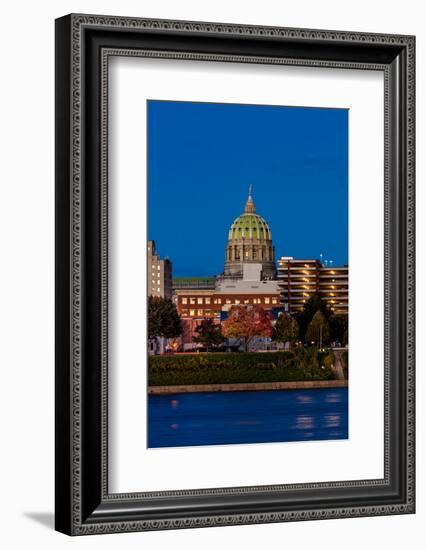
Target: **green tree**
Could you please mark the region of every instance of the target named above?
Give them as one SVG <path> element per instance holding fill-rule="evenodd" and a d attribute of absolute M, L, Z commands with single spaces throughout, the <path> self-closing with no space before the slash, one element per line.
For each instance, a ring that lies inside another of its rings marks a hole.
<path fill-rule="evenodd" d="M 331 315 L 328 320 L 330 327 L 331 334 L 329 339 L 332 341 L 338 341 L 343 344 L 347 344 L 348 319 L 348 315 Z"/>
<path fill-rule="evenodd" d="M 225 338 L 222 334 L 220 325 L 214 323 L 213 319 L 204 319 L 197 327 L 194 331 L 198 334 L 193 337 L 193 341 L 201 344 L 207 348 L 207 349 L 221 345 L 225 340 Z"/>
<path fill-rule="evenodd" d="M 328 320 L 332 313 L 325 302 L 321 298 L 319 294 L 314 294 L 307 300 L 301 312 L 297 312 L 294 316 L 299 326 L 299 339 L 307 343 L 306 332 L 309 324 L 312 320 L 316 312 L 320 310 L 326 319 Z"/>
<path fill-rule="evenodd" d="M 148 337 L 151 339 L 156 337 L 175 338 L 181 335 L 182 329 L 180 319 L 176 307 L 170 299 L 150 296 L 148 299 Z"/>
<path fill-rule="evenodd" d="M 325 344 L 329 343 L 330 339 L 330 329 L 329 324 L 326 318 L 322 312 L 318 310 L 313 317 L 307 328 L 305 338 L 308 343 L 313 342 L 321 347 L 324 343 Z"/>
<path fill-rule="evenodd" d="M 297 339 L 299 334 L 299 329 L 297 321 L 291 316 L 287 313 L 282 313 L 278 318 L 273 329 L 272 340 L 280 342 L 285 343 L 289 342 L 291 347 Z"/>

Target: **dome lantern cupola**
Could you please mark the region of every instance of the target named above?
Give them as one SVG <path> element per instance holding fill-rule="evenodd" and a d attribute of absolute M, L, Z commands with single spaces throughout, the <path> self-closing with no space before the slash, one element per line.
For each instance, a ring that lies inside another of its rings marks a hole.
<path fill-rule="evenodd" d="M 255 205 L 252 196 L 252 185 L 250 185 L 249 188 L 249 192 L 247 200 L 245 206 L 245 213 L 255 213 Z"/>

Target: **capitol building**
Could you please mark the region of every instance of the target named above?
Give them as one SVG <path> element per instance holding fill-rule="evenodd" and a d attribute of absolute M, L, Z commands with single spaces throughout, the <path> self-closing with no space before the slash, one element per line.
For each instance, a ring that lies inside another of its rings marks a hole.
<path fill-rule="evenodd" d="M 275 262 L 275 252 L 270 228 L 266 220 L 257 214 L 250 186 L 244 210 L 232 223 L 228 232 L 228 238 L 225 248 L 224 272 L 216 277 L 206 278 L 174 279 L 173 287 L 175 303 L 182 321 L 184 350 L 194 346 L 193 339 L 195 329 L 203 319 L 212 319 L 218 323 L 224 321 L 230 308 L 234 305 L 259 306 L 268 311 L 272 319 L 276 319 L 284 309 L 280 302 L 280 291 Z M 269 339 L 262 338 L 261 346 L 269 346 Z"/>
<path fill-rule="evenodd" d="M 243 213 L 235 219 L 230 228 L 228 235 L 228 242 L 226 247 L 224 273 L 224 277 L 238 277 L 242 278 L 244 275 L 244 267 L 252 264 L 261 266 L 261 277 L 264 279 L 275 279 L 276 275 L 275 260 L 275 252 L 273 244 L 271 231 L 268 224 L 264 218 L 257 214 L 252 195 L 252 187 L 250 184 L 248 196 Z"/>
<path fill-rule="evenodd" d="M 252 186 L 250 185 L 243 212 L 230 225 L 225 245 L 224 264 L 223 272 L 217 276 L 205 277 L 173 278 L 173 298 L 182 321 L 184 349 L 190 349 L 194 346 L 193 341 L 194 331 L 203 319 L 212 319 L 219 324 L 227 318 L 227 313 L 233 305 L 257 305 L 268 311 L 272 320 L 276 320 L 282 312 L 295 313 L 302 310 L 306 301 L 312 296 L 318 293 L 335 315 L 348 315 L 348 267 L 332 267 L 332 262 L 315 259 L 296 259 L 291 256 L 281 256 L 276 263 L 271 229 L 266 219 L 257 213 L 253 196 Z M 158 281 L 161 270 L 156 264 L 152 261 L 152 283 L 157 291 L 162 288 Z"/>

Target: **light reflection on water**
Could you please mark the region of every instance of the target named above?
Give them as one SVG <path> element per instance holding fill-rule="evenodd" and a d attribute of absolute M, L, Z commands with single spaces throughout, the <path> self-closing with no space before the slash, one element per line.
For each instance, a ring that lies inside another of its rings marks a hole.
<path fill-rule="evenodd" d="M 326 426 L 331 428 L 334 427 L 339 427 L 341 419 L 340 420 L 340 415 L 336 414 L 334 415 L 327 415 L 324 417 L 326 425 Z"/>
<path fill-rule="evenodd" d="M 300 416 L 296 416 L 296 422 L 294 426 L 295 429 L 302 430 L 313 428 L 314 424 L 314 419 L 312 416 L 298 415 Z"/>
<path fill-rule="evenodd" d="M 340 399 L 340 395 L 337 393 L 330 393 L 326 398 L 326 402 L 331 403 L 338 403 Z"/>
<path fill-rule="evenodd" d="M 301 402 L 302 403 L 311 403 L 313 399 L 313 396 L 311 395 L 300 395 L 298 396 L 297 397 L 297 401 Z"/>
<path fill-rule="evenodd" d="M 348 435 L 348 401 L 347 388 L 331 389 L 287 390 L 279 391 L 190 393 L 148 397 L 148 447 L 164 447 L 229 444 L 298 441 L 336 439 L 346 439 Z"/>

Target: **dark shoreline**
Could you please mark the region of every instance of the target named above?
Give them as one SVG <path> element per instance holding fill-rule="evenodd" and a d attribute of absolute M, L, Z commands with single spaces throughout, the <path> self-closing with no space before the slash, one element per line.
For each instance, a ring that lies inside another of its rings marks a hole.
<path fill-rule="evenodd" d="M 193 385 L 179 385 L 157 386 L 148 386 L 148 395 L 162 395 L 184 393 L 228 392 L 247 391 L 266 391 L 283 390 L 306 389 L 337 388 L 348 387 L 348 380 L 306 380 L 304 381 L 268 382 L 246 383 L 213 384 Z"/>

